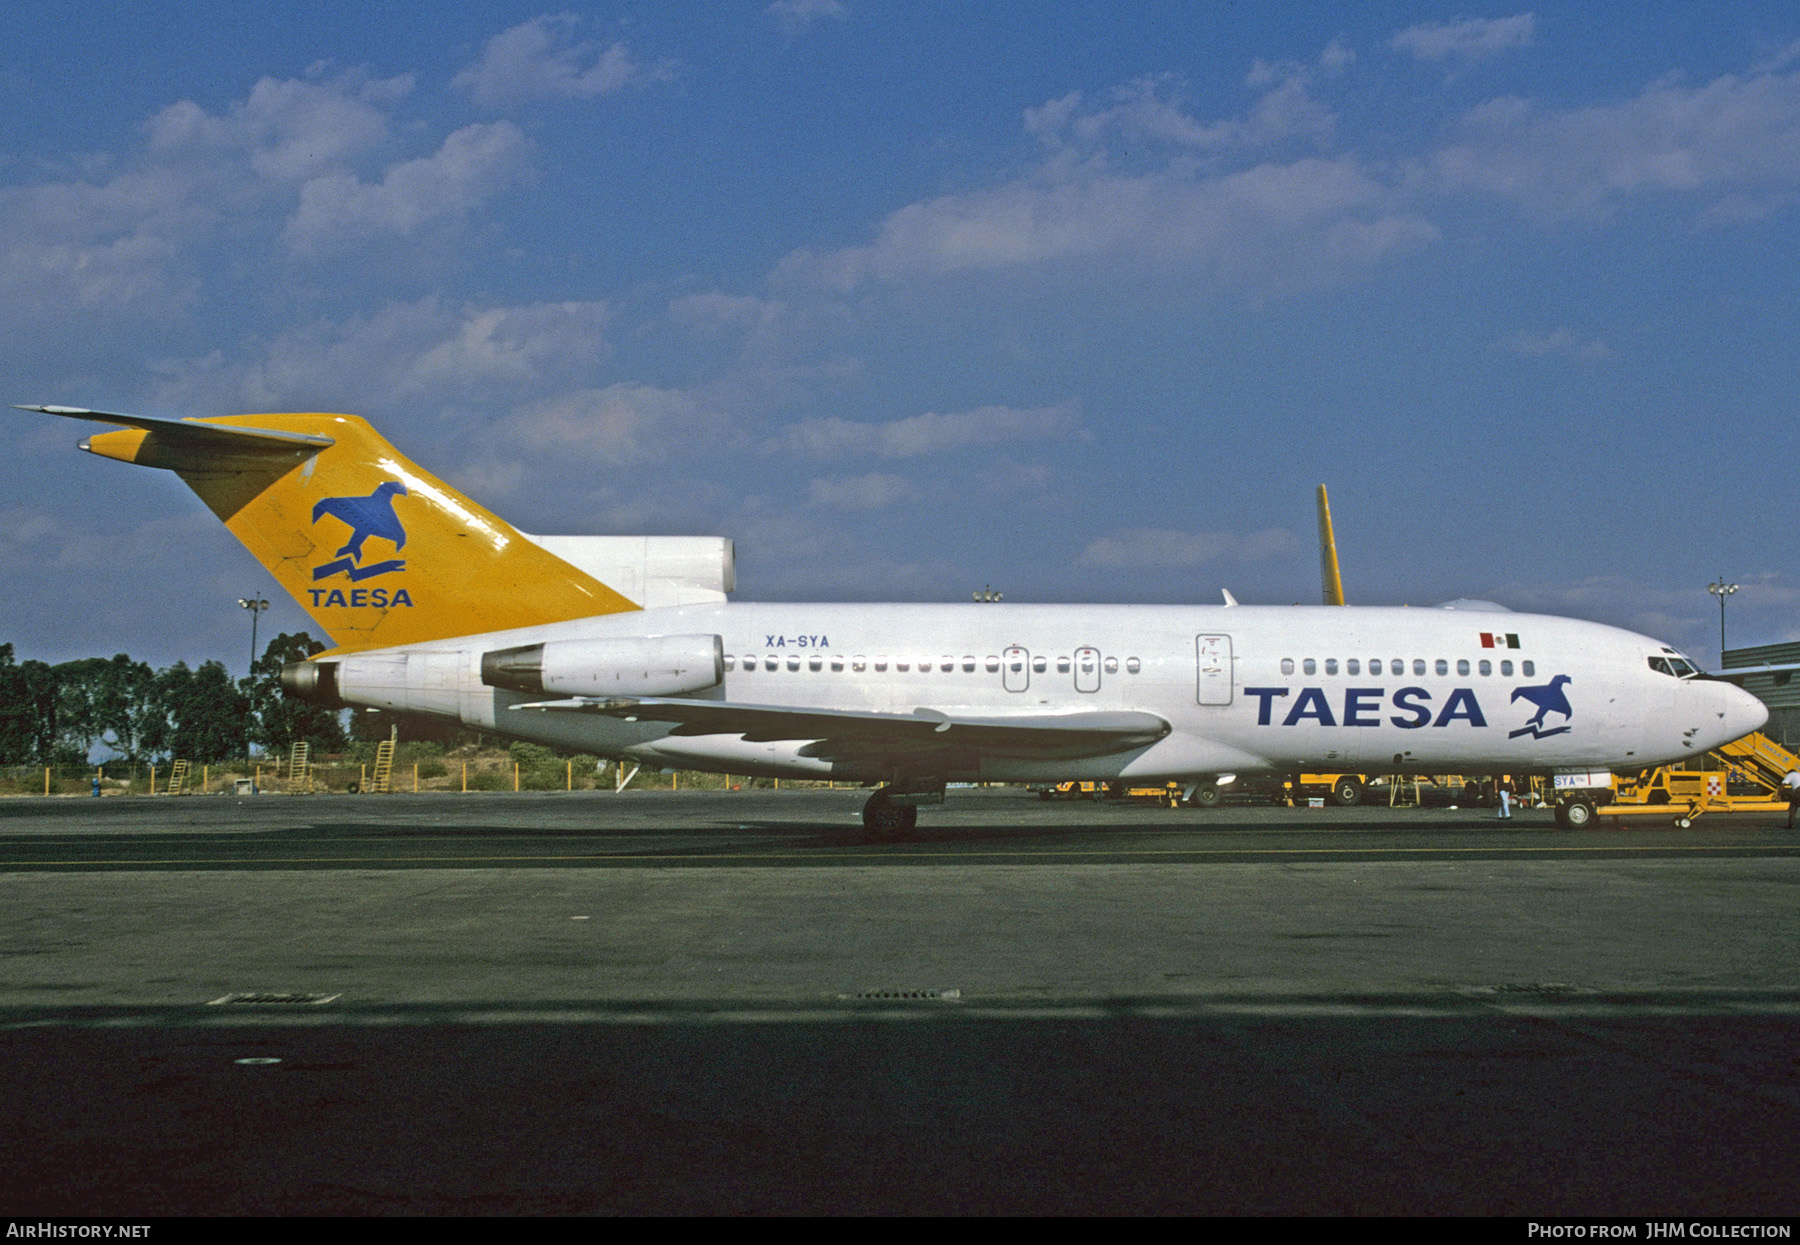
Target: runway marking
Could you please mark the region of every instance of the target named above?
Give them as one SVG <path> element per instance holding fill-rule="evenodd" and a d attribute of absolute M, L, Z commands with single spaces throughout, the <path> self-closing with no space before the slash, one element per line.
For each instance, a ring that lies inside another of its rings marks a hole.
<path fill-rule="evenodd" d="M 330 864 L 348 865 L 605 861 L 679 864 L 727 861 L 960 860 L 987 858 L 1008 861 L 1034 857 L 1203 857 L 1364 856 L 1373 864 L 1388 856 L 1535 853 L 1602 855 L 1623 853 L 1694 854 L 1756 854 L 1785 857 L 1800 854 L 1800 845 L 1664 845 L 1546 846 L 1484 847 L 1161 849 L 981 849 L 929 852 L 833 852 L 828 849 L 814 853 L 778 852 L 695 854 L 649 853 L 538 855 L 292 857 L 140 859 L 0 860 L 0 868 L 19 866 L 124 866 Z"/>

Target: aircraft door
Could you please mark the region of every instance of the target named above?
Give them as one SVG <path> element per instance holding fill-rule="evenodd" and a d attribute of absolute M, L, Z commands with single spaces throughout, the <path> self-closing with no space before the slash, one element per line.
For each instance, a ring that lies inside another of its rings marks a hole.
<path fill-rule="evenodd" d="M 1002 656 L 1003 687 L 1009 692 L 1025 692 L 1029 687 L 1029 652 L 1024 648 L 1016 645 L 1007 648 Z"/>
<path fill-rule="evenodd" d="M 1233 667 L 1231 637 L 1223 635 L 1199 635 L 1197 639 L 1197 704 L 1213 706 L 1229 706 L 1233 699 Z"/>
<path fill-rule="evenodd" d="M 1090 693 L 1099 691 L 1101 678 L 1099 650 L 1092 647 L 1083 647 L 1076 650 L 1074 657 L 1074 676 L 1075 690 L 1079 693 Z"/>

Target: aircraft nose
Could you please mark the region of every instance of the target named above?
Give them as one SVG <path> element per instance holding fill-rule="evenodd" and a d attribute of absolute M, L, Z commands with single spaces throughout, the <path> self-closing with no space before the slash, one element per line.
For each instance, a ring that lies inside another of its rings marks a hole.
<path fill-rule="evenodd" d="M 1719 715 L 1716 728 L 1717 740 L 1712 746 L 1716 747 L 1758 730 L 1768 721 L 1769 711 L 1762 701 L 1749 692 L 1732 684 L 1720 682 L 1714 685 L 1720 703 L 1717 707 Z"/>

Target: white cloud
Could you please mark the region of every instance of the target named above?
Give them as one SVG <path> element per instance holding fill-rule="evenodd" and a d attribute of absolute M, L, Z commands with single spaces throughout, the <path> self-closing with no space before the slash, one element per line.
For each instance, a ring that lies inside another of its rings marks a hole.
<path fill-rule="evenodd" d="M 1439 236 L 1434 225 L 1399 207 L 1397 196 L 1350 159 L 1307 158 L 1289 163 L 1266 163 L 1233 173 L 1207 176 L 1180 164 L 1147 176 L 1126 176 L 1084 167 L 1069 176 L 1022 179 L 986 190 L 943 197 L 903 208 L 884 220 L 873 244 L 824 253 L 798 251 L 784 259 L 774 275 L 778 283 L 848 293 L 873 280 L 895 281 L 1059 263 L 1125 264 L 1186 271 L 1261 293 L 1316 287 L 1362 271 L 1392 252 L 1413 248 Z"/>
<path fill-rule="evenodd" d="M 1297 137 L 1317 142 L 1331 136 L 1336 116 L 1308 92 L 1309 74 L 1302 66 L 1288 62 L 1272 65 L 1258 61 L 1247 77 L 1247 84 L 1262 91 L 1245 116 L 1202 123 L 1183 107 L 1181 81 L 1172 75 L 1145 76 L 1113 89 L 1107 106 L 1083 109 L 1081 93 L 1075 92 L 1024 112 L 1026 130 L 1051 148 L 1105 149 L 1108 143 L 1136 146 L 1148 143 L 1180 150 L 1206 151 L 1237 147 L 1264 147 Z"/>
<path fill-rule="evenodd" d="M 1612 357 L 1613 352 L 1602 340 L 1591 338 L 1584 338 L 1566 326 L 1547 332 L 1521 330 L 1509 335 L 1497 343 L 1500 349 L 1525 357 L 1557 356 L 1588 361 L 1596 361 Z"/>
<path fill-rule="evenodd" d="M 816 22 L 824 19 L 841 20 L 847 16 L 847 11 L 841 0 L 774 0 L 764 12 L 779 24 L 786 34 L 795 35 L 805 32 Z"/>
<path fill-rule="evenodd" d="M 455 76 L 451 85 L 467 90 L 477 102 L 492 107 L 517 100 L 547 98 L 586 99 L 612 94 L 644 80 L 669 77 L 668 65 L 647 68 L 636 62 L 623 42 L 601 43 L 576 37 L 582 20 L 573 13 L 538 16 L 489 38 L 480 60 Z"/>
<path fill-rule="evenodd" d="M 1421 60 L 1438 61 L 1455 58 L 1467 61 L 1489 57 L 1517 48 L 1529 46 L 1534 41 L 1535 14 L 1528 12 L 1506 18 L 1489 20 L 1463 19 L 1450 22 L 1426 22 L 1409 27 L 1395 34 L 1390 41 L 1390 45 Z"/>
<path fill-rule="evenodd" d="M 500 422 L 500 432 L 530 450 L 556 454 L 572 462 L 618 467 L 641 465 L 663 459 L 698 440 L 717 446 L 731 440 L 726 420 L 712 418 L 692 395 L 682 391 L 632 383 L 620 383 L 596 389 L 577 390 L 522 406 Z"/>
<path fill-rule="evenodd" d="M 169 361 L 159 366 L 158 400 L 172 408 L 198 414 L 238 410 L 338 407 L 355 411 L 389 411 L 429 403 L 469 409 L 470 404 L 512 400 L 552 386 L 581 384 L 610 352 L 605 333 L 612 317 L 608 304 L 571 302 L 485 307 L 429 297 L 409 302 L 391 302 L 366 315 L 344 321 L 322 320 L 285 330 L 245 359 L 229 360 L 221 353 Z"/>
<path fill-rule="evenodd" d="M 869 457 L 901 460 L 973 446 L 1087 437 L 1073 402 L 1027 409 L 998 406 L 981 407 L 965 412 L 942 414 L 932 412 L 883 423 L 866 423 L 834 418 L 810 419 L 788 426 L 778 438 L 765 444 L 767 449 L 818 459 Z"/>
<path fill-rule="evenodd" d="M 524 169 L 530 144 L 523 132 L 510 121 L 465 126 L 449 134 L 436 154 L 390 166 L 379 182 L 364 182 L 352 173 L 338 172 L 315 177 L 302 185 L 298 207 L 282 232 L 290 249 L 302 257 L 315 258 L 339 252 L 374 238 L 414 236 L 431 224 L 458 220 L 516 179 Z"/>
<path fill-rule="evenodd" d="M 1661 192 L 1778 193 L 1800 187 L 1800 74 L 1723 75 L 1697 88 L 1670 78 L 1653 84 L 1631 100 L 1568 110 L 1546 109 L 1527 99 L 1503 96 L 1470 111 L 1463 119 L 1460 138 L 1432 156 L 1429 166 L 1436 186 L 1444 191 L 1488 193 L 1514 200 L 1539 217 L 1552 220 L 1600 210 L 1626 195 Z"/>
<path fill-rule="evenodd" d="M 1129 569 L 1167 569 L 1191 567 L 1224 560 L 1248 562 L 1286 555 L 1299 547 L 1295 537 L 1284 529 L 1266 529 L 1245 535 L 1211 531 L 1189 532 L 1156 528 L 1135 528 L 1116 531 L 1091 542 L 1078 559 L 1085 565 Z"/>
<path fill-rule="evenodd" d="M 811 480 L 808 487 L 811 504 L 831 509 L 862 511 L 881 509 L 912 494 L 912 485 L 905 478 L 892 474 L 871 473 L 862 475 L 822 477 Z"/>
<path fill-rule="evenodd" d="M 198 154 L 245 156 L 258 176 L 285 182 L 297 181 L 366 154 L 389 138 L 388 115 L 378 106 L 406 96 L 413 88 L 412 75 L 372 80 L 356 73 L 325 81 L 260 79 L 245 100 L 232 104 L 222 116 L 211 115 L 189 100 L 168 106 L 155 115 L 147 125 L 150 153 L 160 159 L 177 159 Z"/>

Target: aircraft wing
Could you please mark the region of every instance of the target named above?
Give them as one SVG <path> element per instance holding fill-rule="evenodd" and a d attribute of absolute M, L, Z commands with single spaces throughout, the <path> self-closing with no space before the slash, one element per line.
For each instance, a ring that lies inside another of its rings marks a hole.
<path fill-rule="evenodd" d="M 172 446 L 226 453 L 240 453 L 249 450 L 325 448 L 335 443 L 330 437 L 228 424 L 101 412 L 80 408 L 49 405 L 17 405 L 15 409 L 136 428 L 152 433 Z"/>
<path fill-rule="evenodd" d="M 873 711 L 819 709 L 668 698 L 575 698 L 513 705 L 516 710 L 587 713 L 632 720 L 677 723 L 670 734 L 682 736 L 733 734 L 752 742 L 804 739 L 814 741 L 802 754 L 817 757 L 858 756 L 950 750 L 1028 758 L 1061 759 L 1106 755 L 1148 745 L 1170 733 L 1170 724 L 1155 714 L 1133 711 L 1108 711 L 1023 715 L 971 715 L 920 708 L 909 714 Z"/>

